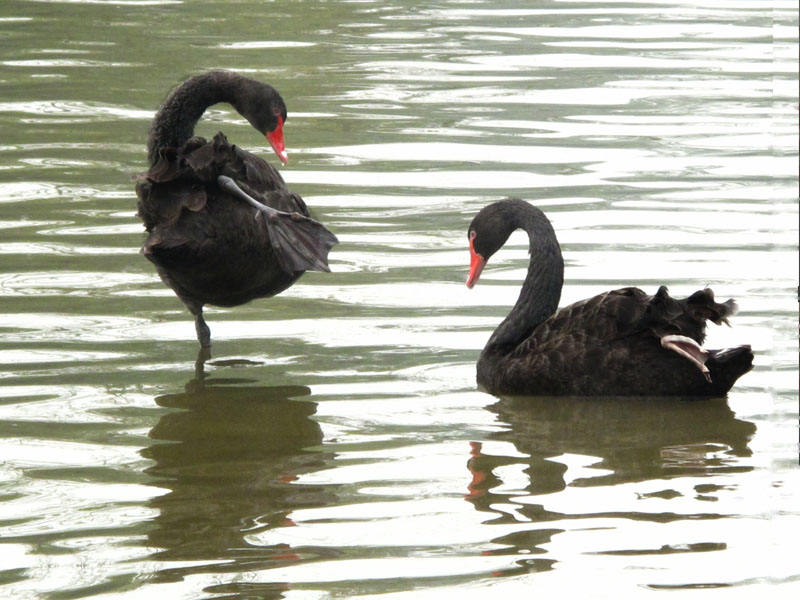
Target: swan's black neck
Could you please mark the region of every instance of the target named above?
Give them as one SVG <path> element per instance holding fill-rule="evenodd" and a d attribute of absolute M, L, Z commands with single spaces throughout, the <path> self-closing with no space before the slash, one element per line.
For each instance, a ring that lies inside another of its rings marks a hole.
<path fill-rule="evenodd" d="M 213 71 L 189 78 L 170 93 L 155 116 L 151 126 L 147 147 L 149 164 L 153 165 L 158 160 L 158 149 L 168 147 L 179 147 L 193 136 L 195 126 L 207 108 L 221 102 L 234 104 L 237 96 L 247 79 L 235 73 L 222 71 Z"/>
<path fill-rule="evenodd" d="M 484 354 L 508 354 L 527 338 L 538 325 L 554 314 L 557 310 L 563 284 L 564 263 L 555 233 L 548 219 L 539 209 L 525 202 L 519 202 L 511 214 L 509 225 L 513 230 L 523 228 L 529 235 L 531 257 L 527 275 L 518 299 L 514 307 L 492 335 L 484 350 Z"/>

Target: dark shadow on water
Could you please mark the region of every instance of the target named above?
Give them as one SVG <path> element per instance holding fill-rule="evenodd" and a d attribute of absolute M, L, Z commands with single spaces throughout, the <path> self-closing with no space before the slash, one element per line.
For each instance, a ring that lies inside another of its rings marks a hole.
<path fill-rule="evenodd" d="M 495 507 L 514 501 L 513 497 L 555 493 L 568 487 L 612 486 L 618 484 L 687 476 L 700 477 L 723 473 L 748 471 L 753 469 L 738 459 L 752 455 L 748 445 L 756 429 L 754 424 L 736 418 L 726 399 L 682 400 L 671 398 L 502 398 L 489 408 L 508 429 L 492 434 L 489 439 L 509 442 L 525 457 L 483 454 L 482 443 L 475 442 L 468 465 L 473 477 L 467 498 L 478 510 L 494 514 L 493 524 L 518 522 L 518 516 Z M 516 504 L 517 511 L 530 521 L 543 523 L 587 517 L 610 516 L 663 522 L 689 517 L 670 513 L 660 514 L 649 512 L 600 515 L 587 506 L 585 515 L 555 513 L 551 502 L 548 509 L 529 500 Z M 541 547 L 563 529 L 531 529 L 529 524 L 526 529 L 493 541 L 508 546 L 499 553 L 543 553 Z M 566 454 L 596 457 L 587 474 L 566 482 L 567 466 L 556 458 Z M 501 466 L 523 465 L 528 484 L 522 490 L 494 491 L 503 484 Z M 707 486 L 695 486 L 696 497 L 707 495 L 709 500 L 722 488 L 710 481 Z M 671 498 L 678 491 L 667 489 L 650 495 L 660 498 Z M 711 510 L 706 514 L 694 515 L 690 518 L 719 518 Z M 598 469 L 596 476 L 591 474 L 593 467 Z"/>
<path fill-rule="evenodd" d="M 298 476 L 326 467 L 332 455 L 319 450 L 323 435 L 319 424 L 310 418 L 316 411 L 316 403 L 308 400 L 311 390 L 304 386 L 259 386 L 246 379 L 204 378 L 189 383 L 185 392 L 165 395 L 155 398 L 159 406 L 175 410 L 162 416 L 148 435 L 156 442 L 141 453 L 156 463 L 146 471 L 157 479 L 152 484 L 166 492 L 148 503 L 156 512 L 146 544 L 157 549 L 151 559 L 167 561 L 195 561 L 197 565 L 168 568 L 154 574 L 151 579 L 159 582 L 180 580 L 188 574 L 238 572 L 293 564 L 301 560 L 290 548 L 257 546 L 248 542 L 247 536 L 275 527 L 291 526 L 290 513 L 299 508 L 326 506 L 336 502 L 335 491 L 329 486 L 297 484 Z M 267 597 L 282 597 L 282 586 L 264 591 Z"/>

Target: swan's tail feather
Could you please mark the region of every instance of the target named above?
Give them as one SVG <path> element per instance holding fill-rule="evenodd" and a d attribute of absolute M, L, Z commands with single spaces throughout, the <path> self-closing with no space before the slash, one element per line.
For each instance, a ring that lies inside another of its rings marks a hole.
<path fill-rule="evenodd" d="M 641 329 L 649 329 L 660 338 L 670 335 L 679 335 L 691 338 L 699 344 L 704 342 L 706 334 L 706 322 L 710 321 L 718 325 L 723 324 L 730 326 L 728 318 L 738 312 L 738 306 L 732 298 L 722 303 L 715 302 L 714 292 L 709 288 L 697 291 L 684 300 L 670 297 L 666 286 L 661 286 L 655 295 L 649 297 L 645 311 L 637 327 Z"/>
<path fill-rule="evenodd" d="M 719 350 L 710 350 L 708 359 L 706 363 L 714 384 L 727 392 L 733 385 L 737 379 L 752 369 L 754 357 L 750 344 Z"/>

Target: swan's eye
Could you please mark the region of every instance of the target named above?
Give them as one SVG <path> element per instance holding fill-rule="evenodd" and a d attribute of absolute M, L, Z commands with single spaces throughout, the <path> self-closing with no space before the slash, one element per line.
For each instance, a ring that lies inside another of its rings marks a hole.
<path fill-rule="evenodd" d="M 474 230 L 469 232 L 469 236 L 468 236 L 470 241 L 474 241 L 474 240 L 476 237 L 476 233 Z"/>
<path fill-rule="evenodd" d="M 281 116 L 281 112 L 279 108 L 278 109 L 277 107 L 273 109 L 274 114 L 277 116 Z"/>

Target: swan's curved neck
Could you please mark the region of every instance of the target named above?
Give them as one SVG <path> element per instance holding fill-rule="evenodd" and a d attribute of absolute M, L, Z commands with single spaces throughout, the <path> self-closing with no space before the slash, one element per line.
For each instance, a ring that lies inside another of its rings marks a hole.
<path fill-rule="evenodd" d="M 203 74 L 192 77 L 176 88 L 169 94 L 155 116 L 151 126 L 147 147 L 149 164 L 153 165 L 158 160 L 158 149 L 168 147 L 178 147 L 193 136 L 195 126 L 207 108 L 219 102 L 227 102 L 233 104 L 240 86 L 240 78 L 234 73 L 217 71 Z"/>
<path fill-rule="evenodd" d="M 528 205 L 530 209 L 518 215 L 519 221 L 516 228 L 523 228 L 529 235 L 531 257 L 527 275 L 518 299 L 514 307 L 492 335 L 484 351 L 505 354 L 509 353 L 528 337 L 537 326 L 556 312 L 560 298 L 563 282 L 564 264 L 560 248 L 552 226 L 543 213 L 534 207 Z"/>

